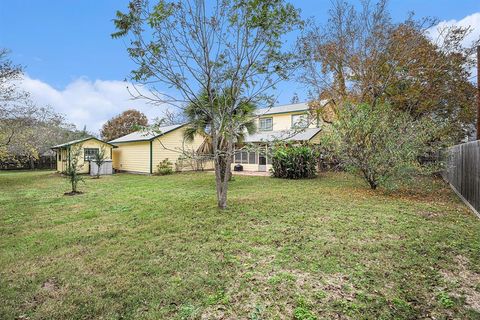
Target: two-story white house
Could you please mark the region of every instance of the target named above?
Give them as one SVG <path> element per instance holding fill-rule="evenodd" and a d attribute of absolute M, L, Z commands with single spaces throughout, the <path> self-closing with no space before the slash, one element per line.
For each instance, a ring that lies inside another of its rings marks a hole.
<path fill-rule="evenodd" d="M 240 163 L 245 171 L 268 171 L 271 167 L 271 160 L 268 154 L 267 149 L 269 143 L 279 140 L 287 142 L 302 142 L 319 143 L 320 138 L 319 133 L 321 132 L 323 122 L 321 118 L 313 115 L 309 111 L 309 107 L 307 103 L 290 104 L 278 106 L 266 109 L 258 109 L 256 112 L 257 132 L 251 135 L 247 134 L 242 144 L 238 145 L 233 161 L 232 167 Z M 247 148 L 243 146 L 253 144 L 256 148 Z"/>

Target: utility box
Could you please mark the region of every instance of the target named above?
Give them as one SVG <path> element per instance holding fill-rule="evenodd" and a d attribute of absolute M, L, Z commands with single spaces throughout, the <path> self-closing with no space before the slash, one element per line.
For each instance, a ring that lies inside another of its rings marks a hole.
<path fill-rule="evenodd" d="M 100 173 L 100 175 L 110 175 L 113 173 L 112 164 L 112 160 L 105 160 L 105 162 L 98 168 L 97 164 L 93 161 L 90 161 L 90 175 L 92 176 L 96 176 L 99 171 Z"/>

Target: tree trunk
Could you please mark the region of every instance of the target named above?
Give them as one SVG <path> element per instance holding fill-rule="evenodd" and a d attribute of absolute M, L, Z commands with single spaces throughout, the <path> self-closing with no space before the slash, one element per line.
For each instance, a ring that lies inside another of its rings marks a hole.
<path fill-rule="evenodd" d="M 362 170 L 365 180 L 369 183 L 371 189 L 375 191 L 378 186 L 378 183 L 376 179 L 375 179 L 373 174 L 372 174 L 367 170 L 363 169 L 365 170 Z"/>
<path fill-rule="evenodd" d="M 340 61 L 337 65 L 338 72 L 336 78 L 340 97 L 341 95 L 342 103 L 342 107 L 346 99 L 347 95 L 346 83 L 345 78 L 343 73 L 344 71 L 343 63 L 341 62 Z"/>
<path fill-rule="evenodd" d="M 228 178 L 226 158 L 224 155 L 217 154 L 215 157 L 215 170 L 216 180 L 217 202 L 219 209 L 225 209 L 227 205 Z"/>
<path fill-rule="evenodd" d="M 377 180 L 372 177 L 374 176 L 369 175 L 367 178 L 367 180 L 372 190 L 376 190 L 376 189 L 378 185 L 378 184 Z"/>
<path fill-rule="evenodd" d="M 77 191 L 77 186 L 78 180 L 76 175 L 78 174 L 74 172 L 72 172 L 70 177 L 71 181 L 72 189 L 72 193 L 76 193 Z"/>
<path fill-rule="evenodd" d="M 227 205 L 227 199 L 228 183 L 230 179 L 231 175 L 231 165 L 232 143 L 228 141 L 226 150 L 219 150 L 215 145 L 214 156 L 215 172 L 216 180 L 217 202 L 219 209 L 226 209 Z"/>

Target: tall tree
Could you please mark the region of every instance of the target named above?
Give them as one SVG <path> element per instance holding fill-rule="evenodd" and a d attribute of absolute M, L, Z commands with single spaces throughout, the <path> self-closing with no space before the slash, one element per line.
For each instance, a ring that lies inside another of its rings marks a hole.
<path fill-rule="evenodd" d="M 12 61 L 8 58 L 9 52 L 6 48 L 0 48 L 0 157 L 6 157 L 8 153 L 7 147 L 13 143 L 15 134 L 21 130 L 21 128 L 27 127 L 30 123 L 31 117 L 35 110 L 33 105 L 27 105 L 28 99 L 28 93 L 18 89 L 17 81 L 21 80 L 23 73 L 23 68 L 18 65 L 14 65 Z"/>
<path fill-rule="evenodd" d="M 106 122 L 103 126 L 101 130 L 101 135 L 104 140 L 109 141 L 120 137 L 136 131 L 139 126 L 148 126 L 148 120 L 146 116 L 141 112 L 136 110 L 131 109 L 123 112 L 119 115 L 114 117 Z"/>
<path fill-rule="evenodd" d="M 303 70 L 300 80 L 309 86 L 313 99 L 332 99 L 338 107 L 348 103 L 368 103 L 373 107 L 380 103 L 390 103 L 395 109 L 409 112 L 415 120 L 425 115 L 443 122 L 449 122 L 448 132 L 456 134 L 457 139 L 465 135 L 465 130 L 473 121 L 474 99 L 470 73 L 474 62 L 472 53 L 480 39 L 466 47 L 462 45 L 471 29 L 453 26 L 442 29 L 436 39 L 429 38 L 427 31 L 437 23 L 435 19 L 414 19 L 413 15 L 399 23 L 392 22 L 387 7 L 387 0 L 380 0 L 374 4 L 369 1 L 364 1 L 360 10 L 356 9 L 354 5 L 336 0 L 329 12 L 329 20 L 325 25 L 319 26 L 312 23 L 307 31 L 299 38 L 298 47 L 303 60 Z"/>
<path fill-rule="evenodd" d="M 253 104 L 259 106 L 271 106 L 275 100 L 271 90 L 278 82 L 288 78 L 296 66 L 295 56 L 290 52 L 284 50 L 285 45 L 283 36 L 301 26 L 298 9 L 282 0 L 219 0 L 207 6 L 204 0 L 181 0 L 175 1 L 159 0 L 153 5 L 143 0 L 130 1 L 128 12 L 118 12 L 114 23 L 118 30 L 112 37 L 121 37 L 128 36 L 130 40 L 129 54 L 139 67 L 132 72 L 132 80 L 144 84 L 151 89 L 148 97 L 137 90 L 137 97 L 148 99 L 154 103 L 168 103 L 184 109 L 189 105 L 196 105 L 196 111 L 204 117 L 210 119 L 210 135 L 212 140 L 218 207 L 224 209 L 227 205 L 227 193 L 231 161 L 234 150 L 235 134 L 247 120 L 234 115 L 246 104 Z M 168 94 L 154 87 L 158 83 L 177 90 L 175 94 Z M 199 93 L 206 93 L 207 103 L 200 103 Z"/>
<path fill-rule="evenodd" d="M 14 162 L 29 161 L 38 158 L 40 154 L 49 149 L 52 145 L 60 143 L 70 136 L 74 129 L 74 127 L 66 122 L 64 116 L 57 113 L 49 106 L 43 107 L 39 107 L 33 103 L 28 92 L 26 92 L 19 87 L 19 83 L 22 79 L 23 75 L 23 67 L 16 65 L 8 58 L 9 51 L 5 49 L 0 49 L 0 159 L 4 161 Z"/>
<path fill-rule="evenodd" d="M 64 116 L 57 113 L 50 107 L 35 107 L 31 110 L 35 112 L 30 114 L 27 119 L 23 118 L 11 119 L 0 119 L 0 123 L 7 124 L 12 138 L 6 147 L 7 153 L 6 157 L 18 163 L 29 161 L 32 163 L 37 159 L 53 145 L 58 144 L 75 138 L 75 129 L 73 125 L 66 123 Z M 24 108 L 18 108 L 21 110 Z"/>
<path fill-rule="evenodd" d="M 0 48 L 0 111 L 4 112 L 8 106 L 8 104 L 17 101 L 24 101 L 22 100 L 29 96 L 26 92 L 19 90 L 16 81 L 20 80 L 23 74 L 23 70 L 22 66 L 13 64 L 13 63 L 8 56 L 10 52 L 4 48 Z"/>

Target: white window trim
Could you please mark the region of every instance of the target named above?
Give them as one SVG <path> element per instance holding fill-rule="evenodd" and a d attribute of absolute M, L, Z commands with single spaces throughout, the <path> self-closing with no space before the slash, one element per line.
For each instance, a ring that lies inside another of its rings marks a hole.
<path fill-rule="evenodd" d="M 273 131 L 273 117 L 264 117 L 259 119 L 259 131 Z M 271 121 L 271 125 L 269 129 L 265 129 L 261 127 L 262 120 L 267 121 L 265 120 L 269 120 Z"/>
<path fill-rule="evenodd" d="M 291 117 L 291 128 L 298 128 L 298 126 L 294 125 L 296 124 L 293 119 L 294 119 L 295 116 L 304 117 L 305 117 L 305 125 L 304 127 L 302 121 L 300 121 L 302 126 L 300 126 L 300 128 L 305 128 L 309 127 L 309 117 L 308 113 L 302 113 L 298 114 L 292 114 Z"/>

